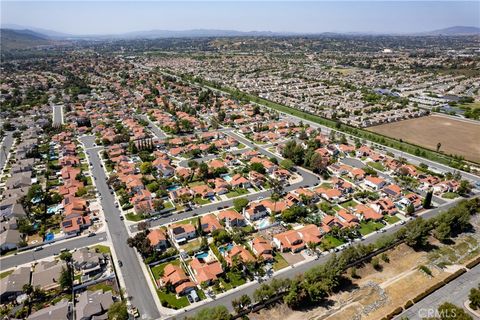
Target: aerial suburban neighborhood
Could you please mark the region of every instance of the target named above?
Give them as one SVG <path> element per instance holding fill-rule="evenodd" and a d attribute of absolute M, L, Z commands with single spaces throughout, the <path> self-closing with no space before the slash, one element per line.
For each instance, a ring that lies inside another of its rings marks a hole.
<path fill-rule="evenodd" d="M 476 319 L 480 317 L 480 56 L 480 29 L 461 27 L 424 34 L 292 34 L 211 30 L 117 35 L 80 36 L 37 30 L 2 27 L 0 98 L 0 314 L 2 319 L 219 319 Z"/>

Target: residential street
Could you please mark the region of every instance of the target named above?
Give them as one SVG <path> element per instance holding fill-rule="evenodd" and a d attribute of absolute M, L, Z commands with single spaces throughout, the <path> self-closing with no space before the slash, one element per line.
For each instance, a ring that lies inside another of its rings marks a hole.
<path fill-rule="evenodd" d="M 6 134 L 1 144 L 0 149 L 0 170 L 4 170 L 3 169 L 6 163 L 8 155 L 13 144 L 14 140 L 13 136 L 13 132 L 6 132 Z"/>
<path fill-rule="evenodd" d="M 84 139 L 80 138 L 87 148 L 88 158 L 93 165 L 90 165 L 97 189 L 101 196 L 101 203 L 111 237 L 111 241 L 114 247 L 118 259 L 122 261 L 123 267 L 119 268 L 119 264 L 115 260 L 117 271 L 122 273 L 125 283 L 128 295 L 132 297 L 131 301 L 133 305 L 137 307 L 144 318 L 149 319 L 159 318 L 160 314 L 154 299 L 149 289 L 148 279 L 145 277 L 136 254 L 135 249 L 129 247 L 126 242 L 129 236 L 125 224 L 120 220 L 121 212 L 115 205 L 115 199 L 113 193 L 106 182 L 107 177 L 100 159 L 98 152 L 103 149 L 102 147 L 92 148 L 87 147 L 92 143 L 91 138 Z"/>
<path fill-rule="evenodd" d="M 0 259 L 1 270 L 10 268 L 52 256 L 52 255 L 59 254 L 61 250 L 65 248 L 69 250 L 94 245 L 107 240 L 107 235 L 105 232 L 101 232 L 92 237 L 76 237 L 56 243 L 48 244 L 43 245 L 43 249 L 39 251 L 30 250 L 19 253 L 15 255 L 8 255 Z"/>
<path fill-rule="evenodd" d="M 53 111 L 53 121 L 52 121 L 54 126 L 62 125 L 64 122 L 63 107 L 65 106 L 61 105 L 54 105 L 53 107 L 52 105 Z"/>

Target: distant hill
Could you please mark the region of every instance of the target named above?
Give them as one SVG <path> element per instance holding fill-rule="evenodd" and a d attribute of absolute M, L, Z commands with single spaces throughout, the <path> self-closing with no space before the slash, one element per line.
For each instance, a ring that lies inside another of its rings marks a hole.
<path fill-rule="evenodd" d="M 446 28 L 432 31 L 427 33 L 429 35 L 476 35 L 480 35 L 480 28 L 471 26 L 454 26 L 452 27 Z"/>
<path fill-rule="evenodd" d="M 52 41 L 48 37 L 44 35 L 27 29 L 23 30 L 0 29 L 0 41 L 2 50 L 23 49 L 31 48 L 33 47 L 52 44 Z"/>

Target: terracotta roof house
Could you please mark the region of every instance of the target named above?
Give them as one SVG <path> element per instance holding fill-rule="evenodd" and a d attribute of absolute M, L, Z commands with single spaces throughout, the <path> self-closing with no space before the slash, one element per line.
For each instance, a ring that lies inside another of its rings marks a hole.
<path fill-rule="evenodd" d="M 262 236 L 258 236 L 252 240 L 250 244 L 253 252 L 259 259 L 261 256 L 264 261 L 269 261 L 273 260 L 273 248 L 270 242 L 269 242 L 264 238 Z"/>
<path fill-rule="evenodd" d="M 266 216 L 268 216 L 269 212 L 265 206 L 261 203 L 250 203 L 250 205 L 245 209 L 244 210 L 244 214 L 246 218 L 252 221 L 254 221 L 262 218 Z"/>
<path fill-rule="evenodd" d="M 213 214 L 209 214 L 202 216 L 200 219 L 201 226 L 203 231 L 207 233 L 211 233 L 215 230 L 219 230 L 224 228 L 223 227 L 220 223 L 216 216 Z"/>
<path fill-rule="evenodd" d="M 386 181 L 382 178 L 371 176 L 367 176 L 364 180 L 365 185 L 369 186 L 370 187 L 375 190 L 379 190 L 385 186 L 386 185 Z"/>
<path fill-rule="evenodd" d="M 151 230 L 147 236 L 150 242 L 150 245 L 154 247 L 157 250 L 163 250 L 167 248 L 168 246 L 167 236 L 164 230 L 160 228 Z"/>
<path fill-rule="evenodd" d="M 300 235 L 304 242 L 304 243 L 308 244 L 309 243 L 313 243 L 317 244 L 321 242 L 322 238 L 322 233 L 319 228 L 315 225 L 314 224 L 310 224 L 296 230 Z"/>
<path fill-rule="evenodd" d="M 383 198 L 375 201 L 369 204 L 371 208 L 372 208 L 378 213 L 379 213 L 383 215 L 393 215 L 397 213 L 398 212 L 397 208 L 393 202 L 393 201 L 388 198 Z"/>
<path fill-rule="evenodd" d="M 205 283 L 210 284 L 218 279 L 223 273 L 222 265 L 218 261 L 214 260 L 207 262 L 201 262 L 198 258 L 194 258 L 189 264 L 196 281 L 198 284 Z"/>
<path fill-rule="evenodd" d="M 172 224 L 169 229 L 170 234 L 171 238 L 175 240 L 179 244 L 187 242 L 189 240 L 197 237 L 196 230 L 195 226 L 190 223 L 186 224 L 181 224 L 177 223 L 179 224 Z"/>
<path fill-rule="evenodd" d="M 233 264 L 235 257 L 238 257 L 239 262 L 244 263 L 250 262 L 254 262 L 256 260 L 255 259 L 249 251 L 242 246 L 239 245 L 235 245 L 230 251 L 226 252 L 225 261 L 226 259 L 227 264 L 231 266 Z"/>
<path fill-rule="evenodd" d="M 305 244 L 300 234 L 295 230 L 289 230 L 284 232 L 277 234 L 273 236 L 273 241 L 275 245 L 279 250 L 283 252 L 287 251 L 298 252 L 305 248 Z"/>
<path fill-rule="evenodd" d="M 246 225 L 245 218 L 240 214 L 236 211 L 232 210 L 223 210 L 218 214 L 218 218 L 224 222 L 227 227 L 241 227 Z"/>
<path fill-rule="evenodd" d="M 172 264 L 168 264 L 164 269 L 164 274 L 161 280 L 163 285 L 171 284 L 175 289 L 176 294 L 181 295 L 185 294 L 195 289 L 196 285 L 192 282 L 181 267 L 177 265 Z"/>
<path fill-rule="evenodd" d="M 368 220 L 376 220 L 374 221 L 380 220 L 384 217 L 383 216 L 382 214 L 376 212 L 370 207 L 362 204 L 358 204 L 354 209 L 354 212 L 361 216 L 363 219 Z"/>

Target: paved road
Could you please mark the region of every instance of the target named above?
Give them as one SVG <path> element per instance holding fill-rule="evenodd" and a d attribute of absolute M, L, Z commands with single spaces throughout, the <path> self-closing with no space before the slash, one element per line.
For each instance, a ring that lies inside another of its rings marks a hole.
<path fill-rule="evenodd" d="M 63 109 L 64 106 L 62 105 L 54 105 L 53 107 L 52 105 L 53 111 L 53 118 L 52 122 L 54 126 L 58 126 L 64 124 Z"/>
<path fill-rule="evenodd" d="M 151 279 L 146 279 L 134 249 L 129 247 L 126 243 L 129 236 L 125 224 L 120 220 L 121 212 L 115 205 L 115 199 L 113 193 L 106 182 L 107 177 L 104 170 L 98 153 L 103 147 L 90 148 L 93 146 L 92 137 L 83 137 L 79 139 L 85 144 L 89 160 L 91 163 L 92 176 L 95 177 L 95 184 L 101 196 L 101 202 L 113 245 L 118 259 L 123 262 L 123 266 L 120 271 L 123 276 L 128 295 L 132 297 L 131 303 L 136 306 L 143 317 L 147 319 L 155 319 L 161 316 L 147 283 Z"/>
<path fill-rule="evenodd" d="M 138 117 L 150 123 L 148 127 L 154 134 L 158 139 L 165 139 L 169 137 L 155 124 L 155 123 L 150 120 L 148 116 L 144 115 L 139 115 Z"/>
<path fill-rule="evenodd" d="M 477 287 L 480 281 L 480 265 L 476 266 L 453 281 L 433 293 L 398 316 L 394 319 L 400 319 L 405 317 L 412 320 L 416 319 L 420 319 L 428 317 L 428 312 L 432 312 L 438 308 L 438 306 L 445 302 L 450 302 L 460 307 L 464 307 L 463 304 L 468 298 L 470 288 Z M 472 313 L 472 317 L 476 317 Z"/>
<path fill-rule="evenodd" d="M 223 305 L 233 312 L 231 301 L 238 298 L 245 293 L 252 297 L 253 293 L 260 285 L 259 283 L 255 282 L 242 290 L 233 292 L 224 296 L 218 298 L 208 303 L 208 305 L 204 305 L 192 307 L 180 316 L 193 316 L 201 309 L 205 307 L 211 307 Z M 284 272 L 273 277 L 274 278 L 292 278 L 299 274 L 303 274 L 308 270 L 316 265 L 325 263 L 330 258 L 331 254 L 323 255 L 317 260 L 313 260 L 293 268 L 290 267 L 284 270 Z M 384 233 L 373 233 L 360 243 L 366 244 L 373 243 L 380 237 L 384 235 L 392 234 L 399 230 L 402 226 L 398 224 L 391 227 Z M 427 219 L 440 213 L 457 204 L 458 200 L 457 201 L 449 203 L 444 206 L 429 211 L 422 215 L 423 218 Z M 270 278 L 267 282 L 270 282 Z"/>
<path fill-rule="evenodd" d="M 0 170 L 4 170 L 3 169 L 6 163 L 8 155 L 9 154 L 14 141 L 13 134 L 13 132 L 6 132 L 6 134 L 2 142 L 0 149 Z"/>
<path fill-rule="evenodd" d="M 46 258 L 59 253 L 64 248 L 71 250 L 84 247 L 93 245 L 103 241 L 107 241 L 107 234 L 104 232 L 99 233 L 92 237 L 76 237 L 57 243 L 48 244 L 44 245 L 42 250 L 38 251 L 30 250 L 20 253 L 16 255 L 12 255 L 6 256 L 0 259 L 0 263 L 1 269 L 5 269 L 35 261 L 41 259 Z"/>
<path fill-rule="evenodd" d="M 151 227 L 159 226 L 173 222 L 172 219 L 179 220 L 187 219 L 196 215 L 200 215 L 214 211 L 224 207 L 233 207 L 233 199 L 229 199 L 224 201 L 208 205 L 205 205 L 187 212 L 165 215 L 161 216 L 156 220 L 150 222 Z M 303 186 L 313 186 L 317 184 L 321 181 L 319 177 L 311 172 L 299 167 L 296 167 L 296 172 L 302 176 L 302 181 L 293 184 L 284 188 L 285 192 L 291 191 Z M 268 157 L 273 157 L 282 160 L 280 157 L 254 144 L 249 140 L 228 130 L 227 134 L 236 139 L 243 144 L 251 148 L 257 148 L 259 152 Z M 260 197 L 265 198 L 271 196 L 271 190 L 268 190 L 244 196 L 250 201 L 258 200 Z M 138 232 L 137 224 L 130 225 L 131 232 Z"/>

